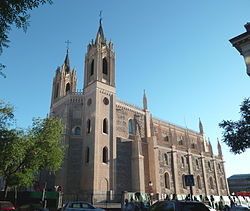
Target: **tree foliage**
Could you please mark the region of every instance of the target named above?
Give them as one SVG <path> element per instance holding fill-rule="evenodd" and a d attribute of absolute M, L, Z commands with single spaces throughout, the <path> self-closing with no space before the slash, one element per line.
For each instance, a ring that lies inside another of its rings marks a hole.
<path fill-rule="evenodd" d="M 230 147 L 230 151 L 234 153 L 235 154 L 239 154 L 243 152 L 247 149 L 250 148 L 250 98 L 246 98 L 241 105 L 240 110 L 241 117 L 239 121 L 223 120 L 219 125 L 220 127 L 224 129 L 223 134 L 223 141 Z"/>
<path fill-rule="evenodd" d="M 4 46 L 5 48 L 9 47 L 9 45 L 10 41 L 8 37 L 8 33 L 9 33 L 13 24 L 18 28 L 22 28 L 26 33 L 27 28 L 29 25 L 29 20 L 30 16 L 29 11 L 42 5 L 46 3 L 48 3 L 52 4 L 53 0 L 1 0 L 0 3 L 0 55 L 2 54 Z M 5 74 L 2 71 L 5 67 L 6 66 L 0 63 L 0 75 L 4 76 L 5 78 Z"/>
<path fill-rule="evenodd" d="M 45 169 L 51 172 L 54 172 L 59 169 L 63 160 L 64 146 L 61 140 L 61 133 L 63 129 L 60 119 L 49 118 L 41 119 L 39 118 L 33 119 L 33 123 L 32 127 L 26 130 L 8 129 L 9 122 L 14 118 L 13 107 L 2 102 L 0 102 L 0 115 L 1 119 L 0 126 L 0 173 L 3 177 L 5 181 L 7 191 L 7 187 L 28 187 L 33 184 L 36 174 Z"/>

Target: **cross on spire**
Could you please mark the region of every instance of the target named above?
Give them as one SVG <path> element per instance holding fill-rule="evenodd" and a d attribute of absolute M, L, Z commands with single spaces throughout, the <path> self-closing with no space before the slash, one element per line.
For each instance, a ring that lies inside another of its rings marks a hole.
<path fill-rule="evenodd" d="M 72 43 L 68 40 L 64 42 L 67 44 L 67 49 L 69 49 L 69 44 L 70 44 Z"/>

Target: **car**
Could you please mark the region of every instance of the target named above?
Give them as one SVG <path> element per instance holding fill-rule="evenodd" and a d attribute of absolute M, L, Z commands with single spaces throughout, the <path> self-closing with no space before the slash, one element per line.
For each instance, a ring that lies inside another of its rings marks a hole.
<path fill-rule="evenodd" d="M 149 210 L 150 211 L 209 211 L 209 210 L 202 202 L 194 201 L 172 200 L 174 201 L 161 201 L 157 202 L 150 207 Z"/>
<path fill-rule="evenodd" d="M 216 211 L 216 209 L 215 209 L 210 206 L 206 204 L 204 205 L 211 211 Z"/>
<path fill-rule="evenodd" d="M 13 204 L 11 202 L 7 201 L 0 201 L 0 210 L 3 211 L 10 210 L 14 210 L 15 208 Z"/>
<path fill-rule="evenodd" d="M 65 211 L 105 211 L 104 209 L 96 208 L 91 204 L 87 202 L 81 201 L 72 201 L 70 202 L 69 202 L 65 205 L 64 210 Z"/>

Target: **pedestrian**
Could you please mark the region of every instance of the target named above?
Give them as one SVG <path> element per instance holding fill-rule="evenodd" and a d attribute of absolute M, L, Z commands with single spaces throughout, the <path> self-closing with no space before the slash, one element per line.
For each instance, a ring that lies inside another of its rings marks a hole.
<path fill-rule="evenodd" d="M 122 207 L 122 211 L 127 211 L 128 203 L 128 199 L 125 199 L 125 202 L 123 206 Z"/>

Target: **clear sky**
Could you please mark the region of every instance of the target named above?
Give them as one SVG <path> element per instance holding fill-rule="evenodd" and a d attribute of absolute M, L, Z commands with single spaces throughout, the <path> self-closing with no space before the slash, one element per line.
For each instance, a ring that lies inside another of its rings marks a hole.
<path fill-rule="evenodd" d="M 208 1 L 194 0 L 104 0 L 54 0 L 54 5 L 46 5 L 33 10 L 31 14 L 30 24 L 27 33 L 13 28 L 9 35 L 11 41 L 10 48 L 4 49 L 0 62 L 7 64 L 6 79 L 0 78 L 0 99 L 13 104 L 16 110 L 17 127 L 28 127 L 32 122 L 32 117 L 45 117 L 49 111 L 53 78 L 57 67 L 63 64 L 66 53 L 66 40 L 70 40 L 70 66 L 76 68 L 78 80 L 78 90 L 83 88 L 84 59 L 89 41 L 96 38 L 99 25 L 99 11 L 103 10 L 103 27 L 105 36 L 108 41 L 112 39 L 116 56 L 116 86 L 117 98 L 142 107 L 143 89 L 146 91 L 150 113 L 155 117 L 198 131 L 200 116 L 206 136 L 210 138 L 214 153 L 217 154 L 217 137 L 221 140 L 222 136 L 218 123 L 224 120 L 239 120 L 239 106 L 245 97 L 249 97 L 250 89 L 250 78 L 246 73 L 246 68 L 243 58 L 228 40 L 246 31 L 243 25 L 250 21 L 250 0 L 212 0 Z M 250 150 L 238 156 L 233 155 L 225 144 L 222 144 L 227 177 L 233 174 L 250 173 Z"/>

